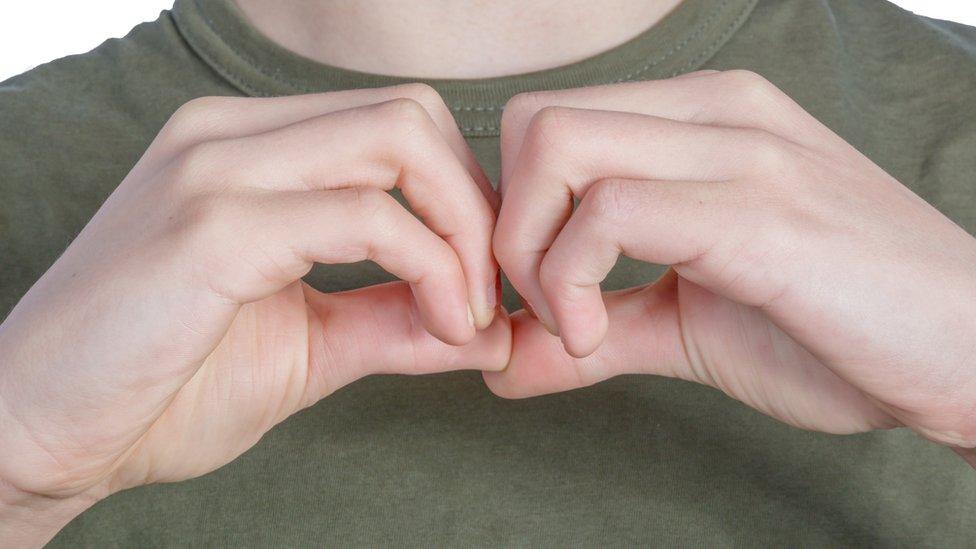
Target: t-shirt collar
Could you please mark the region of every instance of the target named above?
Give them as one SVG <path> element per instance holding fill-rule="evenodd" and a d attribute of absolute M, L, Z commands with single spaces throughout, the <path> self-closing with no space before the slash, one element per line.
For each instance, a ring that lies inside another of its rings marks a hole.
<path fill-rule="evenodd" d="M 245 94 L 253 96 L 272 96 L 322 92 L 345 89 L 386 86 L 409 82 L 425 82 L 437 89 L 453 112 L 464 134 L 470 136 L 497 136 L 502 107 L 511 96 L 524 91 L 578 87 L 629 81 L 665 78 L 694 70 L 710 58 L 746 20 L 758 0 L 685 0 L 655 26 L 617 47 L 578 62 L 546 70 L 505 77 L 466 80 L 411 78 L 365 73 L 322 64 L 292 52 L 271 41 L 252 25 L 232 0 L 177 0 L 172 12 L 176 25 L 191 47 L 216 71 Z"/>

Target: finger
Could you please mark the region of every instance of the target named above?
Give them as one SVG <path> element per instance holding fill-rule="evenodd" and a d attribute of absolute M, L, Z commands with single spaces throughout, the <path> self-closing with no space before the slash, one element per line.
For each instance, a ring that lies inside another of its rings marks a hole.
<path fill-rule="evenodd" d="M 203 272 L 217 274 L 207 283 L 216 293 L 238 303 L 252 302 L 272 294 L 306 274 L 314 263 L 335 264 L 372 260 L 392 274 L 410 283 L 426 328 L 436 337 L 451 344 L 463 344 L 474 338 L 475 330 L 468 307 L 464 276 L 457 256 L 451 247 L 403 208 L 388 193 L 368 187 L 328 191 L 259 192 L 234 198 L 226 197 L 205 206 L 203 214 L 193 214 L 205 219 L 203 230 L 212 233 L 200 241 L 225 243 L 238 241 L 241 245 L 214 247 L 199 251 L 197 263 L 203 266 Z"/>
<path fill-rule="evenodd" d="M 489 325 L 494 312 L 497 266 L 490 251 L 495 215 L 490 205 L 443 139 L 427 112 L 414 100 L 398 99 L 385 103 L 327 114 L 266 133 L 229 140 L 204 143 L 189 151 L 191 164 L 203 164 L 207 182 L 217 178 L 232 184 L 279 190 L 332 189 L 363 185 L 387 189 L 399 187 L 411 207 L 433 231 L 453 247 L 461 261 L 467 283 L 469 300 L 478 328 Z M 195 162 L 192 155 L 203 157 Z"/>
<path fill-rule="evenodd" d="M 462 346 L 446 345 L 418 327 L 419 320 L 408 289 L 401 281 L 340 293 L 324 294 L 306 286 L 305 291 L 310 308 L 309 377 L 304 405 L 310 405 L 341 387 L 367 375 L 376 374 L 422 374 L 471 369 L 491 371 L 501 370 L 507 364 L 511 347 L 511 329 L 508 316 L 500 311 L 489 327 L 478 332 L 474 339 Z"/>
<path fill-rule="evenodd" d="M 722 72 L 717 70 L 711 69 L 703 69 L 701 70 L 695 71 L 681 74 L 673 77 L 674 80 L 693 78 L 701 76 L 705 76 Z"/>
<path fill-rule="evenodd" d="M 504 192 L 532 118 L 545 107 L 563 107 L 636 113 L 705 125 L 760 129 L 815 149 L 821 149 L 825 144 L 837 141 L 833 133 L 769 81 L 754 72 L 740 70 L 726 71 L 700 71 L 669 79 L 623 83 L 565 90 L 533 92 L 517 95 L 508 102 L 503 113 L 501 139 L 502 173 L 500 189 Z"/>
<path fill-rule="evenodd" d="M 463 137 L 451 113 L 435 89 L 425 84 L 413 83 L 389 87 L 347 90 L 323 93 L 267 98 L 224 97 L 203 97 L 192 100 L 176 111 L 161 131 L 160 137 L 154 145 L 162 154 L 153 154 L 152 158 L 169 158 L 181 151 L 207 141 L 228 139 L 264 133 L 329 113 L 381 103 L 401 98 L 415 101 L 427 111 L 443 137 L 490 203 L 497 210 L 498 196 Z"/>
<path fill-rule="evenodd" d="M 892 426 L 892 418 L 831 371 L 820 366 L 799 347 L 770 349 L 766 340 L 766 352 L 757 351 L 759 345 L 742 343 L 742 325 L 726 323 L 723 319 L 734 318 L 767 326 L 760 312 L 739 309 L 735 303 L 717 297 L 678 278 L 674 271 L 669 271 L 662 279 L 650 286 L 608 293 L 605 297 L 611 322 L 606 342 L 592 354 L 584 358 L 574 358 L 564 352 L 558 339 L 550 335 L 539 322 L 523 312 L 512 315 L 513 352 L 508 366 L 501 372 L 484 372 L 484 379 L 493 393 L 506 398 L 522 398 L 580 388 L 620 375 L 631 374 L 657 375 L 681 379 L 718 388 L 728 395 L 780 420 L 798 427 L 836 433 L 853 433 Z M 772 337 L 768 329 L 749 331 L 765 337 Z M 775 361 L 767 355 L 778 353 Z M 688 326 L 699 326 L 698 330 L 689 330 Z M 706 305 L 701 299 L 712 299 Z"/>
<path fill-rule="evenodd" d="M 732 228 L 743 208 L 742 190 L 729 183 L 619 180 L 602 180 L 589 188 L 577 208 L 546 252 L 540 266 L 539 277 L 542 290 L 567 352 L 578 358 L 591 353 L 601 344 L 608 327 L 608 317 L 603 303 L 600 284 L 613 267 L 620 254 L 643 261 L 674 266 L 679 270 L 687 262 L 699 259 L 721 239 L 737 238 Z"/>
<path fill-rule="evenodd" d="M 550 335 L 539 321 L 522 311 L 512 315 L 512 354 L 509 364 L 503 371 L 486 373 L 484 377 L 489 388 L 494 393 L 505 398 L 522 398 L 570 390 L 591 385 L 618 375 L 629 374 L 649 374 L 679 377 L 686 375 L 687 365 L 682 346 L 676 308 L 668 292 L 645 289 L 630 289 L 607 293 L 605 297 L 613 329 L 608 333 L 606 342 L 592 354 L 582 358 L 575 358 L 565 352 L 559 338 Z"/>
<path fill-rule="evenodd" d="M 573 196 L 581 197 L 595 180 L 607 178 L 702 181 L 735 179 L 748 172 L 756 159 L 757 150 L 766 150 L 765 138 L 756 131 L 702 126 L 637 114 L 557 108 L 542 110 L 534 119 L 505 196 L 496 227 L 493 248 L 497 259 L 517 290 L 531 305 L 544 323 L 555 332 L 557 326 L 545 301 L 538 277 L 542 258 L 571 212 Z"/>

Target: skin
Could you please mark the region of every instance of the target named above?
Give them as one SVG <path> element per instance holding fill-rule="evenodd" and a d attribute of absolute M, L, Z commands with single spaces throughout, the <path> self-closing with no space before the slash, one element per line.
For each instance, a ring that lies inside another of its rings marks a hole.
<path fill-rule="evenodd" d="M 517 96 L 506 108 L 502 128 L 503 200 L 494 237 L 494 251 L 501 267 L 541 321 L 522 313 L 513 318 L 513 354 L 506 370 L 484 374 L 488 385 L 499 396 L 523 397 L 572 389 L 625 373 L 664 375 L 710 385 L 788 424 L 831 433 L 853 433 L 905 425 L 935 442 L 956 448 L 973 464 L 976 441 L 976 368 L 973 363 L 976 295 L 976 239 L 868 160 L 760 76 L 744 71 L 706 71 L 669 80 Z M 655 284 L 602 296 L 599 285 L 620 254 L 672 268 Z M 573 212 L 572 197 L 581 201 Z"/>
<path fill-rule="evenodd" d="M 506 106 L 502 131 L 502 197 L 495 195 L 434 90 L 421 85 L 274 99 L 199 99 L 179 110 L 91 222 L 0 326 L 0 538 L 13 545 L 39 545 L 91 504 L 129 486 L 197 477 L 236 458 L 280 420 L 366 374 L 482 369 L 489 389 L 510 399 L 572 389 L 628 372 L 672 376 L 710 385 L 791 425 L 839 434 L 904 425 L 976 462 L 973 369 L 976 240 L 885 173 L 757 74 L 700 72 L 665 81 L 519 95 Z M 404 281 L 324 295 L 299 281 L 315 262 L 339 263 L 372 259 Z M 598 285 L 619 254 L 672 266 L 654 285 L 603 295 Z M 497 307 L 496 258 L 532 310 L 509 317 Z M 383 192 L 396 186 L 403 191 L 419 221 Z M 603 45 L 620 42 L 611 32 Z"/>
<path fill-rule="evenodd" d="M 260 31 L 277 43 L 308 58 L 330 65 L 371 73 L 416 78 L 485 78 L 524 73 L 576 62 L 621 44 L 653 26 L 679 4 L 680 0 L 534 0 L 413 0 L 407 2 L 391 2 L 387 0 L 291 0 L 284 8 L 280 0 L 236 0 L 237 4 Z"/>
<path fill-rule="evenodd" d="M 214 470 L 241 454 L 275 424 L 362 376 L 377 373 L 421 374 L 460 369 L 503 369 L 509 356 L 511 333 L 506 314 L 496 314 L 498 268 L 489 252 L 497 198 L 436 93 L 425 85 L 273 99 L 205 98 L 188 103 L 173 116 L 139 162 L 67 250 L 18 304 L 0 329 L 4 368 L 0 372 L 0 538 L 15 545 L 44 541 L 81 509 L 112 493 L 141 484 L 184 480 Z M 370 259 L 405 281 L 326 296 L 300 281 L 315 263 L 346 263 Z M 423 223 L 384 191 L 398 186 Z"/>

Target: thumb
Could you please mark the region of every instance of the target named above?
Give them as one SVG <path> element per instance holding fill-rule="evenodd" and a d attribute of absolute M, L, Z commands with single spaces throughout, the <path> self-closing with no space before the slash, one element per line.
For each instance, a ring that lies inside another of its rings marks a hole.
<path fill-rule="evenodd" d="M 448 345 L 433 336 L 425 329 L 408 283 L 392 282 L 344 292 L 325 294 L 305 285 L 305 297 L 309 307 L 309 376 L 304 405 L 310 405 L 353 381 L 372 374 L 426 374 L 460 370 L 501 370 L 508 363 L 511 347 L 511 327 L 508 315 L 501 311 L 487 328 L 479 331 L 471 342 L 460 346 Z"/>
<path fill-rule="evenodd" d="M 860 391 L 817 362 L 815 358 L 780 332 L 759 311 L 737 305 L 690 283 L 683 283 L 671 268 L 661 279 L 647 287 L 603 294 L 611 326 L 606 339 L 592 355 L 578 359 L 566 353 L 559 338 L 549 334 L 540 322 L 522 312 L 512 316 L 513 348 L 509 366 L 504 371 L 484 373 L 485 381 L 494 393 L 505 398 L 519 398 L 580 388 L 621 374 L 650 374 L 678 378 L 712 386 L 764 413 L 795 426 L 835 433 L 853 433 L 898 424 Z M 680 308 L 678 286 L 685 287 Z M 687 337 L 690 343 L 686 353 L 684 342 Z M 698 357 L 694 366 L 689 358 Z"/>
<path fill-rule="evenodd" d="M 601 346 L 593 353 L 583 358 L 574 358 L 565 351 L 560 339 L 550 334 L 540 322 L 522 310 L 511 317 L 513 346 L 510 362 L 506 370 L 485 372 L 484 378 L 491 391 L 504 398 L 522 398 L 580 388 L 623 374 L 652 374 L 686 378 L 688 367 L 681 340 L 673 276 L 666 276 L 653 285 L 603 294 L 612 329 Z"/>

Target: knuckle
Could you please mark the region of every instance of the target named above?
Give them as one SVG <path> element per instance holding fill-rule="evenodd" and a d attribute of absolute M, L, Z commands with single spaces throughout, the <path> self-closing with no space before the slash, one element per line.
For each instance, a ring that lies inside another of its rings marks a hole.
<path fill-rule="evenodd" d="M 204 141 L 190 146 L 176 155 L 170 163 L 168 172 L 171 181 L 178 186 L 186 186 L 213 183 L 224 155 L 223 143 L 219 141 Z"/>
<path fill-rule="evenodd" d="M 427 265 L 433 275 L 441 279 L 445 280 L 455 276 L 461 276 L 461 269 L 459 260 L 453 248 L 442 240 L 438 239 L 432 251 L 434 260 Z"/>
<path fill-rule="evenodd" d="M 767 207 L 760 201 L 744 208 L 741 218 L 747 220 L 741 227 L 742 233 L 749 237 L 732 240 L 716 247 L 716 254 L 726 258 L 728 262 L 721 271 L 725 286 L 730 290 L 734 287 L 742 303 L 763 308 L 768 307 L 782 296 L 788 285 L 788 281 L 796 275 L 797 258 L 803 254 L 804 245 L 809 245 L 808 220 L 803 216 L 797 217 L 791 208 Z"/>
<path fill-rule="evenodd" d="M 539 281 L 543 288 L 558 292 L 560 288 L 563 288 L 567 279 L 567 273 L 565 268 L 552 259 L 552 256 L 546 255 L 540 263 L 539 272 Z"/>
<path fill-rule="evenodd" d="M 351 206 L 357 218 L 365 220 L 370 240 L 385 241 L 398 238 L 401 234 L 403 218 L 399 211 L 401 208 L 394 198 L 385 191 L 371 187 L 357 187 L 349 190 Z"/>
<path fill-rule="evenodd" d="M 457 228 L 449 233 L 453 236 L 457 236 L 464 235 L 465 238 L 471 238 L 489 245 L 492 243 L 497 223 L 497 219 L 490 207 L 484 206 L 478 203 L 477 207 L 466 213 L 462 213 L 453 211 L 449 212 L 450 218 L 450 226 Z"/>
<path fill-rule="evenodd" d="M 521 120 L 528 120 L 541 108 L 545 105 L 545 97 L 549 96 L 544 92 L 522 92 L 511 97 L 506 103 L 503 109 L 501 125 L 503 129 Z"/>
<path fill-rule="evenodd" d="M 381 221 L 390 218 L 392 213 L 390 203 L 392 199 L 387 193 L 377 188 L 365 186 L 366 187 L 354 187 L 348 190 L 353 210 L 365 219 L 372 221 Z"/>
<path fill-rule="evenodd" d="M 191 196 L 184 201 L 180 209 L 181 214 L 178 223 L 181 228 L 208 241 L 215 239 L 220 240 L 237 232 L 235 220 L 240 218 L 235 212 L 236 208 L 233 201 L 230 197 L 213 193 L 205 193 Z"/>
<path fill-rule="evenodd" d="M 635 206 L 635 202 L 630 195 L 630 188 L 625 181 L 614 179 L 604 179 L 594 183 L 586 193 L 581 203 L 585 208 L 582 213 L 596 222 L 611 226 L 617 225 L 626 222 Z"/>
<path fill-rule="evenodd" d="M 183 239 L 188 261 L 197 279 L 218 296 L 237 303 L 245 303 L 256 298 L 255 289 L 275 284 L 279 281 L 301 276 L 304 264 L 299 254 L 286 246 L 275 245 L 269 234 L 268 219 L 255 209 L 252 200 L 240 195 L 213 192 L 194 195 L 183 202 L 181 210 L 182 216 L 180 230 L 186 235 Z"/>
<path fill-rule="evenodd" d="M 723 80 L 727 88 L 723 95 L 729 97 L 742 108 L 752 111 L 766 112 L 772 107 L 778 107 L 783 105 L 784 94 L 764 77 L 752 71 L 739 69 L 720 73 L 717 77 Z"/>
<path fill-rule="evenodd" d="M 437 130 L 431 116 L 421 103 L 414 99 L 405 97 L 399 97 L 383 103 L 381 107 L 380 121 L 387 133 L 388 142 L 391 150 L 402 152 L 406 149 L 410 149 L 411 153 L 420 154 L 428 150 L 431 138 Z"/>
<path fill-rule="evenodd" d="M 546 165 L 554 169 L 559 169 L 575 162 L 570 150 L 572 146 L 572 130 L 570 126 L 571 109 L 561 107 L 547 106 L 537 111 L 530 121 L 524 135 L 522 148 L 530 153 L 526 156 L 533 164 Z"/>
<path fill-rule="evenodd" d="M 529 132 L 532 136 L 542 139 L 549 146 L 562 142 L 566 134 L 568 124 L 570 115 L 570 110 L 562 107 L 552 106 L 547 106 L 540 109 L 533 115 L 530 123 Z"/>
<path fill-rule="evenodd" d="M 166 125 L 169 131 L 180 134 L 194 133 L 207 125 L 223 107 L 228 99 L 216 96 L 205 96 L 192 99 L 179 107 L 171 116 Z"/>
<path fill-rule="evenodd" d="M 436 89 L 428 84 L 419 82 L 400 84 L 396 88 L 402 96 L 413 98 L 419 102 L 432 101 L 436 101 L 440 100 L 440 96 Z"/>
<path fill-rule="evenodd" d="M 438 110 L 446 110 L 446 105 L 438 92 L 430 85 L 423 83 L 409 83 L 396 86 L 394 93 L 400 97 L 411 99 L 432 112 Z"/>
<path fill-rule="evenodd" d="M 795 156 L 790 144 L 785 140 L 770 133 L 762 130 L 748 130 L 750 135 L 743 141 L 746 145 L 745 157 L 748 163 L 747 168 L 751 173 L 758 173 L 776 180 L 788 180 L 787 173 Z"/>
<path fill-rule="evenodd" d="M 744 90 L 765 91 L 772 87 L 772 84 L 764 77 L 756 72 L 744 69 L 727 70 L 721 73 L 722 78 L 731 84 L 737 89 Z"/>
<path fill-rule="evenodd" d="M 431 125 L 431 123 L 443 132 L 456 132 L 457 124 L 454 118 L 452 111 L 445 103 L 439 92 L 430 85 L 423 83 L 411 83 L 398 86 L 395 91 L 398 95 L 415 101 L 423 107 L 424 112 L 415 114 L 423 114 L 422 124 Z"/>
<path fill-rule="evenodd" d="M 517 257 L 517 252 L 507 227 L 500 226 L 496 226 L 492 239 L 492 252 L 499 265 L 504 269 L 509 269 L 516 265 Z"/>
<path fill-rule="evenodd" d="M 411 128 L 422 125 L 430 120 L 430 116 L 422 104 L 418 101 L 409 97 L 399 97 L 384 103 L 389 110 L 391 118 L 396 122 L 404 124 Z"/>

